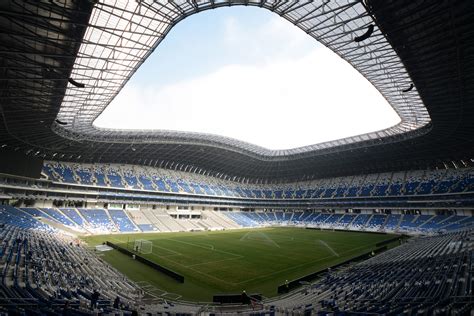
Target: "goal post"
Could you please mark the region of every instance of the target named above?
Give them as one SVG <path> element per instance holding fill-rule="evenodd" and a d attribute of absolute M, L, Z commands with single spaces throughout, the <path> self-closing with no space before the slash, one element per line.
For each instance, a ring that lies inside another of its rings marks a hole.
<path fill-rule="evenodd" d="M 152 242 L 147 240 L 141 239 L 137 239 L 139 240 L 135 240 L 133 250 L 138 253 L 143 254 L 148 254 L 152 253 Z"/>

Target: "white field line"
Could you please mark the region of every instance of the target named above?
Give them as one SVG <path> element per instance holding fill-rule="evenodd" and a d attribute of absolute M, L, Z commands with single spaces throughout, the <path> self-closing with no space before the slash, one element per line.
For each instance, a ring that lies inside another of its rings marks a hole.
<path fill-rule="evenodd" d="M 258 277 L 253 278 L 237 283 L 238 284 L 236 285 L 245 283 L 262 278 L 263 278 L 277 274 L 278 274 L 285 271 L 292 270 L 301 266 L 307 265 L 309 263 L 314 263 L 323 260 L 333 257 L 334 256 L 329 256 L 321 258 L 320 258 L 316 260 L 308 262 L 303 263 L 298 265 L 294 265 L 290 267 L 267 274 L 258 276 Z"/>
<path fill-rule="evenodd" d="M 173 255 L 166 255 L 166 257 L 171 256 L 179 255 L 183 255 L 183 254 L 173 250 L 160 246 L 158 246 L 154 244 L 153 243 L 153 248 L 158 248 L 163 249 L 169 252 L 173 253 Z"/>
<path fill-rule="evenodd" d="M 212 249 L 205 246 L 199 245 L 201 244 L 196 244 L 179 240 L 173 239 L 165 239 L 167 240 L 190 245 L 197 247 L 199 247 L 207 250 L 211 250 L 217 252 L 222 253 L 236 257 L 242 257 L 241 255 L 225 251 L 215 249 L 215 248 Z M 210 245 L 208 244 L 207 244 L 208 246 Z"/>
<path fill-rule="evenodd" d="M 240 257 L 229 258 L 225 259 L 210 261 L 201 263 L 193 264 L 185 266 L 186 267 L 192 267 L 196 266 L 209 264 L 214 263 L 222 262 L 227 261 L 240 259 L 245 257 L 244 256 L 240 256 Z"/>
<path fill-rule="evenodd" d="M 110 238 L 120 243 L 122 243 L 124 242 L 114 237 L 109 236 L 111 237 Z"/>
<path fill-rule="evenodd" d="M 197 273 L 205 276 L 211 279 L 213 279 L 228 285 L 236 286 L 236 283 L 229 282 L 221 279 L 209 274 L 203 272 L 195 269 L 191 267 L 188 267 L 176 261 L 172 260 L 168 258 L 163 258 L 166 260 L 183 267 L 183 268 L 191 270 Z M 151 254 L 155 256 L 159 258 L 160 258 L 159 256 L 153 253 Z"/>
<path fill-rule="evenodd" d="M 151 255 L 153 255 L 159 258 L 162 258 L 175 264 L 182 266 L 182 267 L 193 271 L 197 273 L 226 284 L 229 285 L 236 285 L 236 283 L 228 282 L 211 275 L 205 273 L 195 269 L 191 267 L 186 266 L 176 261 L 169 259 L 169 256 L 163 257 L 165 256 L 160 256 L 152 252 Z M 206 249 L 211 250 L 210 248 L 204 247 L 203 246 L 190 243 L 171 239 L 165 239 L 168 240 L 180 242 L 198 247 L 200 247 Z M 235 256 L 236 257 L 232 259 L 237 259 L 243 257 L 243 256 L 226 252 L 213 249 L 213 251 L 221 252 L 224 253 Z M 164 247 L 158 247 L 166 250 L 184 256 L 186 255 L 184 255 Z M 117 240 L 115 241 L 121 242 L 121 241 L 117 239 L 112 237 L 112 239 Z"/>
<path fill-rule="evenodd" d="M 334 257 L 332 256 L 333 255 L 321 258 L 312 261 L 301 263 L 303 264 L 296 265 L 277 271 L 264 275 L 263 275 L 237 283 L 235 284 L 238 285 L 255 280 L 266 277 L 281 273 L 282 272 L 295 269 L 308 264 L 311 263 L 311 264 L 323 260 Z M 366 247 L 364 244 L 363 246 L 351 249 L 345 252 L 341 253 L 343 255 L 365 247 Z"/>
<path fill-rule="evenodd" d="M 293 270 L 302 266 L 306 265 L 310 263 L 315 263 L 332 257 L 334 256 L 329 256 L 321 258 L 311 261 L 296 265 L 277 271 L 264 275 L 260 275 L 260 276 L 236 283 L 225 281 L 216 277 L 184 265 L 180 263 L 163 256 L 159 256 L 152 252 L 152 255 L 163 258 L 167 260 L 183 267 L 184 268 L 189 269 L 197 273 L 226 284 L 234 286 L 244 284 L 248 282 L 263 278 L 284 272 L 289 270 Z M 191 243 L 172 239 L 165 239 L 191 245 L 194 246 L 210 250 L 212 249 L 196 244 Z M 245 257 L 240 255 L 232 253 L 214 249 L 213 251 L 219 252 L 235 256 L 234 260 L 235 259 Z M 346 254 L 362 248 L 366 247 L 366 245 L 362 245 L 364 246 L 357 247 L 341 253 L 342 256 Z M 305 243 L 305 242 L 310 243 L 310 240 L 296 239 L 295 240 L 293 236 L 293 240 Z M 164 247 L 160 247 L 166 250 L 171 251 L 171 250 Z M 116 241 L 123 242 L 113 237 Z M 250 231 L 242 237 L 242 238 L 250 233 Z"/>
<path fill-rule="evenodd" d="M 152 244 L 153 246 L 151 247 L 156 248 L 154 247 L 158 248 L 163 249 L 169 252 L 173 253 L 173 255 L 167 255 L 161 257 L 164 257 L 179 255 L 183 255 L 183 254 L 173 250 L 163 247 L 157 245 L 153 243 Z M 112 237 L 110 238 L 120 243 L 126 243 L 116 238 Z"/>
<path fill-rule="evenodd" d="M 215 250 L 215 249 L 214 245 L 205 243 L 201 243 L 201 245 L 204 245 L 209 246 L 210 251 L 211 250 Z"/>
<path fill-rule="evenodd" d="M 320 244 L 321 244 L 327 248 L 332 254 L 338 257 L 339 257 L 339 254 L 331 247 L 325 242 L 322 240 L 318 240 Z"/>

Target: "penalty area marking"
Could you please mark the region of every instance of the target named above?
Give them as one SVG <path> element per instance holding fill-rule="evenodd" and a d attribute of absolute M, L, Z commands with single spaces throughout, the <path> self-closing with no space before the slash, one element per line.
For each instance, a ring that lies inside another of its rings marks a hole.
<path fill-rule="evenodd" d="M 229 285 L 233 285 L 236 283 L 229 282 L 208 274 L 200 271 L 193 268 L 193 266 L 203 265 L 205 264 L 223 261 L 234 260 L 239 259 L 245 257 L 237 254 L 231 254 L 236 257 L 219 260 L 205 262 L 197 264 L 185 265 L 177 261 L 170 259 L 170 257 L 176 256 L 179 254 L 179 256 L 187 257 L 186 255 L 176 252 L 176 255 L 164 255 L 166 256 L 156 254 L 152 251 L 151 255 L 158 257 L 156 258 L 161 258 L 165 260 L 181 266 L 184 268 L 189 269 L 197 273 L 201 274 L 219 281 Z M 187 242 L 179 241 L 188 244 L 206 249 L 210 249 L 209 248 L 196 244 L 189 243 Z M 165 250 L 172 251 L 170 249 L 163 247 L 158 247 Z M 213 251 L 225 253 L 227 252 L 215 250 L 213 248 Z M 178 241 L 172 239 L 165 239 L 167 240 Z"/>
<path fill-rule="evenodd" d="M 155 248 L 159 248 L 169 252 L 173 254 L 169 255 L 160 255 L 163 257 L 175 256 L 179 255 L 183 255 L 183 254 L 171 249 L 170 249 L 160 246 L 156 245 L 152 240 L 152 247 Z M 125 242 L 118 239 L 114 237 L 112 237 L 110 238 L 120 243 L 121 244 L 125 243 Z M 128 244 L 127 247 L 128 249 Z M 153 254 L 153 249 L 152 252 Z"/>
<path fill-rule="evenodd" d="M 162 258 L 164 259 L 178 265 L 183 267 L 183 268 L 191 270 L 197 273 L 205 276 L 212 279 L 216 280 L 225 284 L 234 286 L 237 284 L 235 283 L 226 281 L 209 274 L 203 272 L 195 269 L 191 267 L 183 265 L 182 263 L 172 260 L 168 258 Z M 151 254 L 159 258 L 161 257 L 153 253 Z"/>
<path fill-rule="evenodd" d="M 174 254 L 172 255 L 167 255 L 166 257 L 179 255 L 183 255 L 183 254 L 173 250 L 160 246 L 153 244 L 153 247 L 156 247 L 172 253 Z"/>
<path fill-rule="evenodd" d="M 200 244 L 204 245 L 209 246 L 210 251 L 211 250 L 215 250 L 214 245 L 203 243 Z"/>

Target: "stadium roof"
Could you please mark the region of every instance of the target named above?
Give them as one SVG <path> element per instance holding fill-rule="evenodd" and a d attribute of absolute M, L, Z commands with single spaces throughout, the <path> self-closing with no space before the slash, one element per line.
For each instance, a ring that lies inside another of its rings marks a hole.
<path fill-rule="evenodd" d="M 10 1 L 0 5 L 0 92 L 2 121 L 0 132 L 1 146 L 48 159 L 93 162 L 136 163 L 209 174 L 241 181 L 276 181 L 399 169 L 431 167 L 454 160 L 465 162 L 472 157 L 474 136 L 472 99 L 473 59 L 473 4 L 469 1 L 443 2 L 370 0 L 364 1 L 152 1 Z M 184 132 L 146 131 L 127 131 L 95 128 L 92 123 L 174 25 L 189 15 L 205 10 L 230 5 L 254 5 L 270 10 L 288 20 L 347 60 L 381 92 L 401 117 L 401 123 L 384 131 L 283 151 L 274 151 L 225 137 Z"/>

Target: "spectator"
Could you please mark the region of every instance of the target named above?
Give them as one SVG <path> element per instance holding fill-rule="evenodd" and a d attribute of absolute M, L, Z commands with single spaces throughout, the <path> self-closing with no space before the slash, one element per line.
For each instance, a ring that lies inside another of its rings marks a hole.
<path fill-rule="evenodd" d="M 251 302 L 250 298 L 247 294 L 245 290 L 243 290 L 241 297 L 242 304 L 249 305 Z"/>
<path fill-rule="evenodd" d="M 63 304 L 63 308 L 62 315 L 67 316 L 65 315 L 69 315 L 69 301 L 66 301 L 64 305 Z"/>
<path fill-rule="evenodd" d="M 94 290 L 93 294 L 91 296 L 91 300 L 90 309 L 93 309 L 97 308 L 98 298 L 99 300 L 100 295 L 98 291 L 96 290 Z"/>
<path fill-rule="evenodd" d="M 119 309 L 120 305 L 120 300 L 119 296 L 117 296 L 114 301 L 113 306 L 114 308 Z"/>

